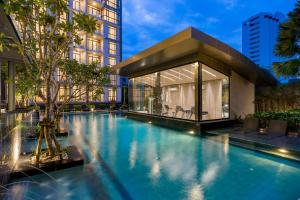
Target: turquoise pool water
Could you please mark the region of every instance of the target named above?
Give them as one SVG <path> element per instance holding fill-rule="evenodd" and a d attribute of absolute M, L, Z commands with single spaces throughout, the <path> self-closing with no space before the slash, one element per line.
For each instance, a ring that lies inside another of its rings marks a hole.
<path fill-rule="evenodd" d="M 87 163 L 83 166 L 61 171 L 57 171 L 48 175 L 41 175 L 22 180 L 9 186 L 9 191 L 6 192 L 6 199 L 66 199 L 75 200 L 104 199 L 208 199 L 291 199 L 298 200 L 300 196 L 300 164 L 292 162 L 229 145 L 225 142 L 219 142 L 204 138 L 196 137 L 173 130 L 160 127 L 150 124 L 133 121 L 117 115 L 95 113 L 87 114 L 65 115 L 65 121 L 72 131 L 72 135 L 65 143 L 75 144 L 82 149 Z"/>

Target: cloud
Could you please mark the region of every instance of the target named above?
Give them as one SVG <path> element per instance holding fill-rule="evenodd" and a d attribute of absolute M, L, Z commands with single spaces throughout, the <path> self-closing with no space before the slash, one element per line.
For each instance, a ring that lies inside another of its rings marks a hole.
<path fill-rule="evenodd" d="M 208 17 L 206 21 L 206 22 L 208 25 L 216 23 L 220 21 L 218 18 L 214 17 Z"/>
<path fill-rule="evenodd" d="M 230 9 L 234 8 L 237 4 L 237 0 L 221 0 L 221 4 L 222 2 L 224 4 L 226 9 Z"/>

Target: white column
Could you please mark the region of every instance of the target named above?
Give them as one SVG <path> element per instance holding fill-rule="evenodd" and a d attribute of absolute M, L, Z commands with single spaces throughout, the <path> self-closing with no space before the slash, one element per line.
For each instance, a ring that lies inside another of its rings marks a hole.
<path fill-rule="evenodd" d="M 15 68 L 14 64 L 10 61 L 8 63 L 8 76 L 9 80 L 8 85 L 8 111 L 14 111 L 15 109 L 15 78 Z"/>

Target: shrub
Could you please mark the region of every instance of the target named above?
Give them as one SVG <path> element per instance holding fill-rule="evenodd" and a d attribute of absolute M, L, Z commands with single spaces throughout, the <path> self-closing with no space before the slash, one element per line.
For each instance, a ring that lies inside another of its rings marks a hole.
<path fill-rule="evenodd" d="M 62 105 L 64 106 L 60 107 L 59 111 L 62 112 L 69 112 L 70 110 L 69 105 Z"/>
<path fill-rule="evenodd" d="M 32 106 L 29 108 L 34 111 L 39 111 L 40 110 L 40 106 L 36 105 Z"/>
<path fill-rule="evenodd" d="M 87 104 L 86 107 L 90 110 L 95 109 L 95 105 L 91 104 Z"/>
<path fill-rule="evenodd" d="M 110 104 L 110 108 L 111 110 L 115 110 L 117 107 L 115 102 L 111 102 Z"/>
<path fill-rule="evenodd" d="M 127 110 L 129 108 L 128 105 L 129 104 L 122 104 L 120 107 L 121 110 Z"/>
<path fill-rule="evenodd" d="M 258 118 L 261 122 L 261 123 L 265 123 L 270 120 L 283 120 L 287 121 L 289 129 L 296 129 L 299 127 L 300 123 L 300 111 L 298 110 L 292 110 L 294 111 L 280 112 L 258 112 L 254 114 L 254 117 Z"/>
<path fill-rule="evenodd" d="M 74 105 L 73 107 L 75 111 L 81 111 L 82 109 L 81 105 Z"/>

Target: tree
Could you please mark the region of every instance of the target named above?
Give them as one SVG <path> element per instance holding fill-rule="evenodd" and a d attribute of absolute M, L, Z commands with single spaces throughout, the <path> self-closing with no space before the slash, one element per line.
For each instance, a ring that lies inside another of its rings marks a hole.
<path fill-rule="evenodd" d="M 300 75 L 300 18 L 300 0 L 298 0 L 295 6 L 295 9 L 288 14 L 288 20 L 280 25 L 280 31 L 278 39 L 275 50 L 276 55 L 284 58 L 288 58 L 289 60 L 281 62 L 277 62 L 273 64 L 273 69 L 277 76 L 292 77 Z"/>
<path fill-rule="evenodd" d="M 40 124 L 42 128 L 40 133 L 36 150 L 36 161 L 39 162 L 42 140 L 44 136 L 47 146 L 48 156 L 53 157 L 54 155 L 53 142 L 57 151 L 60 152 L 60 146 L 57 141 L 53 132 L 54 121 L 59 110 L 60 106 L 64 105 L 77 97 L 87 93 L 81 88 L 89 88 L 89 90 L 95 90 L 97 94 L 103 93 L 103 86 L 109 83 L 108 72 L 108 67 L 99 67 L 98 63 L 86 64 L 81 64 L 76 61 L 69 58 L 68 53 L 69 49 L 74 45 L 80 45 L 82 41 L 79 34 L 82 31 L 92 34 L 96 31 L 96 20 L 92 17 L 82 13 L 72 12 L 71 16 L 68 15 L 69 12 L 66 0 L 4 0 L 2 6 L 7 14 L 12 16 L 18 28 L 21 41 L 16 41 L 11 42 L 23 58 L 22 69 L 19 75 L 21 88 L 26 90 L 30 86 L 30 95 L 37 95 L 45 104 L 44 120 Z M 69 88 L 70 94 L 64 100 L 62 104 L 58 105 L 58 98 L 61 87 Z M 7 39 L 4 35 L 0 35 L 1 41 L 3 48 L 8 48 Z"/>

